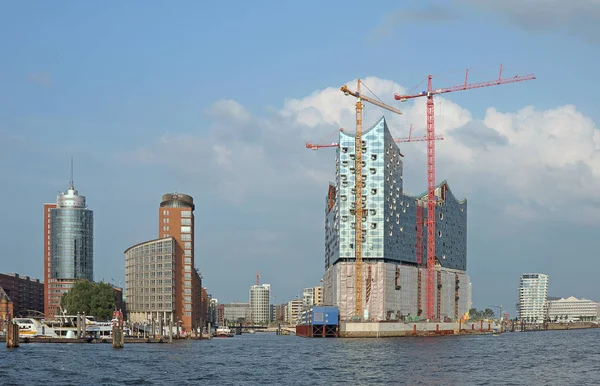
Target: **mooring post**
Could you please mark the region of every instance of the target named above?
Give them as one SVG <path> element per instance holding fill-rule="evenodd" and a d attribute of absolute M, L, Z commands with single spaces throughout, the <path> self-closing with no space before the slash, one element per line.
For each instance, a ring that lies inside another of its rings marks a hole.
<path fill-rule="evenodd" d="M 9 319 L 7 325 L 7 329 L 6 342 L 7 348 L 15 348 L 19 347 L 19 326 L 15 323 L 12 320 L 9 315 Z"/>
<path fill-rule="evenodd" d="M 87 329 L 86 322 L 85 313 L 82 313 L 81 318 L 81 323 L 82 337 L 85 338 L 86 336 L 86 327 Z"/>
<path fill-rule="evenodd" d="M 115 311 L 113 314 L 113 327 L 112 331 L 113 335 L 113 340 L 112 342 L 113 348 L 124 348 L 124 338 L 123 327 L 124 327 L 122 315 L 121 311 Z"/>
<path fill-rule="evenodd" d="M 172 317 L 170 321 L 169 319 L 169 343 L 172 343 L 173 341 L 173 320 Z"/>

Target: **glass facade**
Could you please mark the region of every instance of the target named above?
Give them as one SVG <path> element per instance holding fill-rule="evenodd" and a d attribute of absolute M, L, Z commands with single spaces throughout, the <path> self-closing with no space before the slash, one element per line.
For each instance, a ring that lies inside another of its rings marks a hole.
<path fill-rule="evenodd" d="M 382 117 L 377 123 L 363 133 L 363 190 L 362 194 L 364 213 L 361 226 L 363 233 L 363 260 L 416 263 L 416 208 L 417 202 L 426 207 L 426 194 L 416 197 L 408 196 L 403 193 L 403 164 L 400 150 L 388 129 L 385 119 Z M 328 197 L 325 218 L 326 246 L 325 269 L 339 261 L 353 261 L 355 256 L 354 246 L 355 240 L 355 177 L 355 136 L 340 131 L 340 145 L 337 151 L 336 162 L 336 182 L 330 185 L 330 195 L 333 190 L 334 202 Z M 457 201 L 449 190 L 447 183 L 443 182 L 438 188 L 438 200 L 436 210 L 436 256 L 442 266 L 466 271 L 466 200 Z M 424 225 L 423 230 L 423 259 L 426 260 L 427 231 Z M 427 219 L 427 211 L 424 207 L 423 218 Z"/>
<path fill-rule="evenodd" d="M 79 195 L 72 185 L 69 189 L 57 198 L 57 208 L 51 209 L 50 216 L 51 279 L 71 280 L 84 279 L 93 281 L 93 212 L 85 207 L 85 197 Z"/>

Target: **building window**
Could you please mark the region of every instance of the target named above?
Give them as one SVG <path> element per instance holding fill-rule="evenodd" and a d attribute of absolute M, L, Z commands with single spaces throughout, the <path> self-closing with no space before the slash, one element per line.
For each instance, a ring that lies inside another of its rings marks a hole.
<path fill-rule="evenodd" d="M 185 241 L 188 240 L 192 240 L 192 235 L 190 234 L 182 234 L 181 236 L 181 240 Z"/>
<path fill-rule="evenodd" d="M 192 251 L 188 249 L 187 248 L 184 252 L 184 256 L 192 256 Z"/>
<path fill-rule="evenodd" d="M 168 216 L 169 215 L 169 211 L 168 210 L 164 210 L 163 213 L 163 215 Z"/>
<path fill-rule="evenodd" d="M 181 226 L 181 233 L 190 233 L 191 231 L 191 227 L 189 226 Z"/>
<path fill-rule="evenodd" d="M 192 243 L 190 242 L 185 242 L 184 244 L 184 248 L 189 249 L 193 248 L 192 247 Z"/>
<path fill-rule="evenodd" d="M 181 215 L 182 219 L 184 217 L 191 217 L 191 211 L 181 211 Z"/>
<path fill-rule="evenodd" d="M 184 264 L 189 264 L 193 263 L 191 261 L 191 257 L 185 257 L 184 260 Z"/>
<path fill-rule="evenodd" d="M 165 225 L 164 227 L 163 225 L 163 231 L 169 231 L 169 226 Z"/>
<path fill-rule="evenodd" d="M 191 218 L 182 218 L 181 221 L 181 225 L 192 225 Z"/>
<path fill-rule="evenodd" d="M 191 266 L 189 265 L 188 265 L 184 266 L 185 273 L 186 272 L 191 272 Z"/>

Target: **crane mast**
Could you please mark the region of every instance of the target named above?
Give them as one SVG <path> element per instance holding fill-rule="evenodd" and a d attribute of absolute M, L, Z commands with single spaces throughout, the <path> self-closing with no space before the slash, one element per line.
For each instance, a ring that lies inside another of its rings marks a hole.
<path fill-rule="evenodd" d="M 363 234 L 362 230 L 363 218 L 363 207 L 362 192 L 363 194 L 362 161 L 363 146 L 362 142 L 363 116 L 363 100 L 397 114 L 403 114 L 400 110 L 370 97 L 361 95 L 361 82 L 359 78 L 357 81 L 357 91 L 353 92 L 348 89 L 346 84 L 339 89 L 346 95 L 353 95 L 356 99 L 355 109 L 356 113 L 355 155 L 355 255 L 355 304 L 354 317 L 362 319 L 363 315 L 363 272 L 362 268 L 363 256 Z"/>

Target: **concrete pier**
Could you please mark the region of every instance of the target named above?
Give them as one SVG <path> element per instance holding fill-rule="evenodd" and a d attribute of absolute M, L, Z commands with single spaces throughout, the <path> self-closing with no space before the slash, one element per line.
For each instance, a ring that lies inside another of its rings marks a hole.
<path fill-rule="evenodd" d="M 377 337 L 426 336 L 445 335 L 482 334 L 500 331 L 500 326 L 493 322 L 487 321 L 479 321 L 466 323 L 456 322 L 403 323 L 397 322 L 340 322 L 339 337 L 354 337 L 358 338 Z"/>

